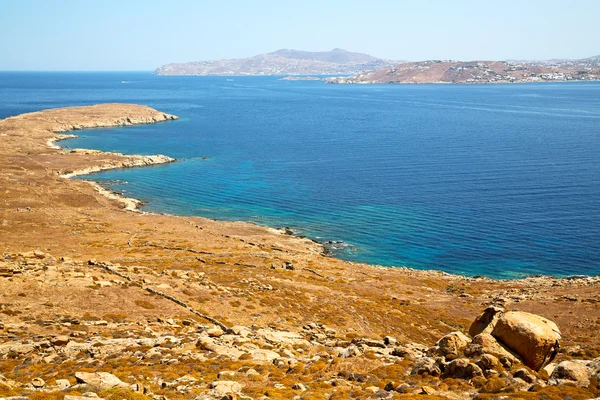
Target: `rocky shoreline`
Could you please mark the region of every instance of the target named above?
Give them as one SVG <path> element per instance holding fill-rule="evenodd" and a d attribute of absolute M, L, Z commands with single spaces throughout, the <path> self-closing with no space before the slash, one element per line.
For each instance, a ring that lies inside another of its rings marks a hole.
<path fill-rule="evenodd" d="M 244 223 L 123 211 L 123 202 L 87 182 L 63 178 L 77 172 L 146 165 L 172 158 L 144 158 L 86 150 L 69 151 L 49 146 L 71 129 L 167 121 L 176 118 L 143 106 L 114 104 L 43 111 L 0 120 L 4 140 L 0 146 L 0 227 L 2 255 L 0 259 L 0 398 L 43 400 L 83 400 L 92 397 L 114 400 L 217 399 L 386 399 L 399 398 L 466 399 L 594 398 L 600 395 L 597 366 L 600 355 L 600 277 L 539 277 L 508 281 L 465 277 L 439 272 L 362 265 L 324 256 L 322 246 L 288 232 Z M 560 329 L 559 339 L 549 330 L 545 336 L 513 322 L 523 318 Z M 539 338 L 529 342 L 534 354 L 522 349 L 514 338 Z"/>

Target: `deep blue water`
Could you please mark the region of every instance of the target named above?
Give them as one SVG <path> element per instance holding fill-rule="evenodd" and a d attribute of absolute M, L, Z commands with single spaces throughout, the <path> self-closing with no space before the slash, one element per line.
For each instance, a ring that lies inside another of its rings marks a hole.
<path fill-rule="evenodd" d="M 280 81 L 272 77 L 223 78 L 219 77 L 155 77 L 148 73 L 0 73 L 0 117 L 47 108 L 108 102 L 142 103 L 181 117 L 179 121 L 135 127 L 81 131 L 79 139 L 63 142 L 65 146 L 90 148 L 140 154 L 163 153 L 181 159 L 175 164 L 94 174 L 93 179 L 110 184 L 113 189 L 148 202 L 145 210 L 232 220 L 244 220 L 277 227 L 288 226 L 300 234 L 322 241 L 344 241 L 335 255 L 347 259 L 385 265 L 444 270 L 455 273 L 509 278 L 541 273 L 551 275 L 600 274 L 600 83 L 577 83 L 457 86 L 453 85 L 329 85 L 312 81 Z"/>

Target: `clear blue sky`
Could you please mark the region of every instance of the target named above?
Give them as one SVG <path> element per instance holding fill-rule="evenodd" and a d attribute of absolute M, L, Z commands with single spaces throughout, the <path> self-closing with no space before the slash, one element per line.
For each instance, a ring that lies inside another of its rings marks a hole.
<path fill-rule="evenodd" d="M 455 1 L 347 0 L 294 1 L 278 0 L 171 0 L 0 0 L 0 70 L 151 70 L 165 63 L 209 59 L 244 57 L 285 48 L 320 51 L 337 47 L 385 58 L 409 60 L 440 59 L 472 60 L 477 59 L 526 59 L 581 58 L 600 54 L 600 0 L 570 2 L 554 0 Z"/>

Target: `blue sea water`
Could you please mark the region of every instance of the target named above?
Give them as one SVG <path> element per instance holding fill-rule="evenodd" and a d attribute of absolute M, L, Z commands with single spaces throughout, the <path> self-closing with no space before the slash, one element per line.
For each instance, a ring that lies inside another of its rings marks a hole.
<path fill-rule="evenodd" d="M 600 274 L 600 83 L 559 83 L 499 85 L 329 85 L 313 81 L 282 81 L 274 77 L 157 77 L 147 73 L 18 73 L 0 72 L 0 118 L 47 108 L 108 102 L 142 103 L 181 117 L 178 121 L 134 127 L 80 131 L 80 138 L 63 142 L 64 146 L 90 148 L 140 154 L 166 154 L 180 159 L 176 164 L 105 172 L 89 177 L 129 196 L 147 200 L 145 210 L 228 220 L 242 220 L 275 227 L 290 227 L 299 234 L 330 244 L 339 258 L 376 264 L 440 270 L 468 275 L 513 278 L 534 274 L 558 275 Z"/>

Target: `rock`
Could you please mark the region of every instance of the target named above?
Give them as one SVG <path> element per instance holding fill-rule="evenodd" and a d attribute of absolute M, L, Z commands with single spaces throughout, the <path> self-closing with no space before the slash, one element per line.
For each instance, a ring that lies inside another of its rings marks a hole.
<path fill-rule="evenodd" d="M 59 389 L 63 390 L 68 388 L 71 386 L 70 382 L 66 379 L 57 379 L 55 383 L 55 384 Z"/>
<path fill-rule="evenodd" d="M 99 400 L 103 400 L 105 399 L 100 399 L 95 393 L 91 392 L 90 393 L 86 393 L 85 396 L 81 396 L 67 395 L 64 396 L 64 400 L 90 400 L 91 398 Z M 92 396 L 89 394 L 92 394 L 96 396 Z"/>
<path fill-rule="evenodd" d="M 218 373 L 217 377 L 220 379 L 228 377 L 230 378 L 236 375 L 236 372 L 234 371 L 222 371 Z"/>
<path fill-rule="evenodd" d="M 468 349 L 465 350 L 465 354 L 473 354 L 473 346 L 477 346 L 482 353 L 492 355 L 500 359 L 506 357 L 512 364 L 517 363 L 521 363 L 520 357 L 505 346 L 497 341 L 492 335 L 483 333 L 474 337 L 471 344 Z"/>
<path fill-rule="evenodd" d="M 599 382 L 600 382 L 600 357 L 598 357 L 590 362 L 587 367 L 588 367 L 590 377 L 591 376 L 596 376 Z"/>
<path fill-rule="evenodd" d="M 441 369 L 437 364 L 435 359 L 431 357 L 422 357 L 414 364 L 410 374 L 413 375 L 421 375 L 426 373 L 431 376 L 441 376 Z"/>
<path fill-rule="evenodd" d="M 279 331 L 268 329 L 259 329 L 256 333 L 256 335 L 262 337 L 267 341 L 273 344 L 279 344 L 304 345 L 309 345 L 309 342 L 305 339 L 299 334 L 295 332 Z"/>
<path fill-rule="evenodd" d="M 524 312 L 507 312 L 502 314 L 496 323 L 492 331 L 492 336 L 504 343 L 507 347 L 520 356 L 525 365 L 536 371 L 538 371 L 554 359 L 559 349 L 559 341 L 561 337 L 560 331 L 554 322 L 540 316 Z"/>
<path fill-rule="evenodd" d="M 110 373 L 102 372 L 91 373 L 85 372 L 76 372 L 75 377 L 78 383 L 83 383 L 88 385 L 94 388 L 99 391 L 108 390 L 114 388 L 129 388 L 129 385 L 123 382 L 118 378 Z"/>
<path fill-rule="evenodd" d="M 50 344 L 51 342 L 53 346 L 64 346 L 68 344 L 70 340 L 70 337 L 65 335 L 59 335 L 61 336 L 57 336 L 50 339 Z"/>
<path fill-rule="evenodd" d="M 534 383 L 537 379 L 535 375 L 526 369 L 522 368 L 518 370 L 512 375 L 516 378 L 519 378 L 528 383 Z"/>
<path fill-rule="evenodd" d="M 491 306 L 486 308 L 482 314 L 476 318 L 474 322 L 471 325 L 468 332 L 471 337 L 474 337 L 480 334 L 485 333 L 490 334 L 492 331 L 499 317 L 504 311 L 501 307 Z"/>
<path fill-rule="evenodd" d="M 459 358 L 450 362 L 446 367 L 443 374 L 443 378 L 448 378 L 471 379 L 475 377 L 483 376 L 483 372 L 479 366 L 473 363 L 471 363 L 469 359 L 463 358 Z"/>
<path fill-rule="evenodd" d="M 542 368 L 543 372 L 544 371 L 549 375 L 547 376 L 551 376 L 553 372 L 557 365 L 556 363 L 551 363 Z"/>
<path fill-rule="evenodd" d="M 34 388 L 41 388 L 45 386 L 45 381 L 41 378 L 37 377 L 37 378 L 32 379 L 31 383 Z"/>
<path fill-rule="evenodd" d="M 35 257 L 35 258 L 42 259 L 46 258 L 46 254 L 43 252 L 39 250 L 34 250 L 33 253 Z"/>
<path fill-rule="evenodd" d="M 438 392 L 435 389 L 429 386 L 422 386 L 421 388 L 421 392 L 420 394 L 430 395 L 434 395 Z"/>
<path fill-rule="evenodd" d="M 585 387 L 589 386 L 590 382 L 588 374 L 588 368 L 583 364 L 571 361 L 563 361 L 557 365 L 549 379 L 548 384 L 555 386 L 571 383 L 581 387 Z"/>
<path fill-rule="evenodd" d="M 225 381 L 218 381 L 212 382 L 209 386 L 213 394 L 224 396 L 230 394 L 238 394 L 241 392 L 242 388 L 241 384 L 237 382 L 233 381 L 229 381 L 223 380 Z"/>
<path fill-rule="evenodd" d="M 471 339 L 466 336 L 461 332 L 457 331 L 446 335 L 439 340 L 437 344 L 442 355 L 447 356 L 451 356 L 451 358 L 455 358 L 463 352 L 466 347 L 471 343 Z"/>
<path fill-rule="evenodd" d="M 239 326 L 234 326 L 231 328 L 231 332 L 236 335 L 244 337 L 248 337 L 248 336 L 252 335 L 252 331 L 250 328 L 243 326 L 241 326 L 237 325 Z"/>
<path fill-rule="evenodd" d="M 207 333 L 209 337 L 216 338 L 220 337 L 224 335 L 224 331 L 219 327 L 214 327 L 209 329 L 205 332 Z"/>
<path fill-rule="evenodd" d="M 270 362 L 281 357 L 280 354 L 277 353 L 273 351 L 264 349 L 256 349 L 254 350 L 249 350 L 248 352 L 254 361 L 263 362 Z"/>
<path fill-rule="evenodd" d="M 492 370 L 496 370 L 501 368 L 501 363 L 499 359 L 495 356 L 490 354 L 484 354 L 479 361 L 475 362 L 483 371 Z"/>
<path fill-rule="evenodd" d="M 397 339 L 393 337 L 389 336 L 385 336 L 383 340 L 385 345 L 388 346 L 392 347 L 396 346 L 397 342 Z"/>
<path fill-rule="evenodd" d="M 354 346 L 349 346 L 348 348 L 342 349 L 338 352 L 338 356 L 342 358 L 348 358 L 358 356 L 360 356 L 362 353 L 358 347 Z"/>
<path fill-rule="evenodd" d="M 292 385 L 292 389 L 301 391 L 305 391 L 307 390 L 306 386 L 302 383 L 294 383 L 296 384 Z"/>

